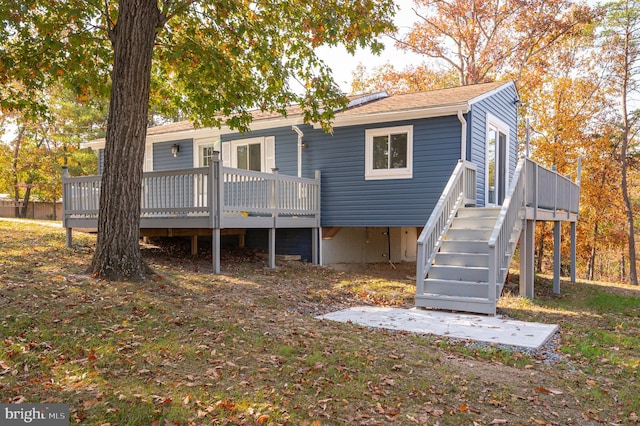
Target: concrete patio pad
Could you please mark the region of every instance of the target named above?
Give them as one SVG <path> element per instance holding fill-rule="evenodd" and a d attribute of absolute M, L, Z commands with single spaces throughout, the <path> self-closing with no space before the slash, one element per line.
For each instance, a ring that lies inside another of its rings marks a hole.
<path fill-rule="evenodd" d="M 555 333 L 558 329 L 558 325 L 526 322 L 502 318 L 498 316 L 493 317 L 478 315 L 419 309 L 409 309 L 374 307 L 356 307 L 323 315 L 316 318 L 342 322 L 350 322 L 365 326 L 425 334 L 433 334 L 449 338 L 466 339 L 505 345 L 537 349 L 546 343 Z"/>

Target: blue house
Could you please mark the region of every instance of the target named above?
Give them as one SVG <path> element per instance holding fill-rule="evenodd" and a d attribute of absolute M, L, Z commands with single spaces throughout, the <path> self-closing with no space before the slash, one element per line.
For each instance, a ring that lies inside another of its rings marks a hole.
<path fill-rule="evenodd" d="M 291 107 L 286 117 L 256 111 L 248 134 L 227 129 L 195 128 L 187 121 L 149 128 L 144 167 L 149 183 L 144 185 L 142 235 L 191 235 L 196 247 L 198 235 L 214 235 L 214 269 L 218 270 L 220 238 L 236 238 L 239 244 L 269 249 L 271 265 L 275 265 L 275 254 L 300 254 L 304 259 L 322 264 L 362 262 L 418 262 L 418 290 L 434 280 L 473 282 L 475 278 L 454 271 L 455 267 L 489 269 L 489 253 L 478 253 L 482 259 L 452 260 L 455 265 L 444 265 L 443 251 L 454 238 L 453 223 L 460 210 L 471 207 L 490 213 L 488 231 L 474 231 L 486 246 L 505 203 L 512 200 L 514 180 L 524 173 L 518 170 L 517 113 L 519 98 L 513 82 L 490 83 L 392 96 L 382 93 L 353 97 L 346 109 L 336 112 L 332 133 L 327 133 L 315 125 L 305 123 L 298 107 Z M 95 214 L 76 215 L 69 195 L 65 227 L 89 227 L 97 214 L 97 200 L 92 203 Z M 509 260 L 521 233 L 527 228 L 523 219 L 516 219 L 509 232 Z M 67 194 L 87 194 L 89 190 L 69 177 Z M 554 212 L 567 210 L 570 223 L 577 221 L 577 200 L 574 207 L 552 206 Z M 490 308 L 462 305 L 461 309 L 495 313 L 495 300 Z M 466 235 L 457 253 L 466 253 L 472 245 Z M 98 150 L 101 159 L 102 139 L 86 144 Z M 536 220 L 551 220 L 542 218 L 543 206 L 535 205 Z M 160 179 L 173 179 L 171 185 L 150 184 Z M 453 304 L 436 303 L 433 307 L 452 308 Z M 157 204 L 160 198 L 171 200 L 169 205 Z M 461 296 L 445 292 L 441 296 L 452 298 Z M 495 293 L 484 288 L 481 297 Z M 519 210 L 531 200 L 525 200 L 514 210 Z M 466 222 L 481 223 L 476 218 Z"/>

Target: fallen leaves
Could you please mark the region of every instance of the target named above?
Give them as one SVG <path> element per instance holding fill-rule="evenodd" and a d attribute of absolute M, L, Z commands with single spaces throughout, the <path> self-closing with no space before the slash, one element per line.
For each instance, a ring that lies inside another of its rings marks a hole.
<path fill-rule="evenodd" d="M 60 247 L 48 246 L 52 256 L 44 255 L 39 267 L 26 273 L 24 265 L 0 266 L 0 331 L 0 403 L 58 400 L 72 403 L 73 421 L 95 424 L 127 424 L 126 413 L 135 407 L 140 423 L 160 426 L 222 423 L 263 425 L 292 424 L 535 424 L 558 423 L 567 418 L 585 422 L 606 418 L 631 423 L 635 414 L 624 411 L 625 400 L 616 375 L 584 375 L 576 369 L 543 364 L 520 352 L 491 352 L 484 359 L 467 346 L 424 337 L 314 320 L 312 314 L 361 303 L 410 303 L 411 295 L 402 282 L 371 279 L 365 272 L 345 273 L 298 263 L 272 271 L 252 263 L 262 261 L 244 251 L 240 257 L 222 257 L 227 275 L 209 276 L 210 259 L 158 253 L 145 255 L 166 279 L 138 284 L 91 280 L 84 272 L 90 250 L 67 257 L 62 233 L 58 238 Z M 610 372 L 627 349 L 623 341 L 607 344 L 617 355 L 597 355 L 600 366 Z M 632 334 L 634 325 L 627 322 L 621 332 Z M 627 374 L 624 385 L 637 390 L 637 383 L 629 381 Z M 638 362 L 636 357 L 629 365 L 637 374 Z M 389 265 L 371 266 L 371 270 L 380 272 Z M 578 330 L 571 330 L 571 336 L 582 336 Z M 581 358 L 580 369 L 590 362 Z M 4 242 L 0 226 L 0 247 Z"/>

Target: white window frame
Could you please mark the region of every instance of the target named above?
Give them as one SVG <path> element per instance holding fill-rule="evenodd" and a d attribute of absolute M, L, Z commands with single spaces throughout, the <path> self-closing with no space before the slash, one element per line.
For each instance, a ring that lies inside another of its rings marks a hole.
<path fill-rule="evenodd" d="M 193 164 L 194 168 L 204 167 L 201 164 L 202 149 L 205 147 L 212 147 L 216 150 L 220 151 L 220 138 L 216 137 L 212 138 L 198 139 L 194 140 L 194 162 Z"/>
<path fill-rule="evenodd" d="M 413 125 L 390 127 L 383 128 L 367 129 L 365 132 L 365 180 L 400 179 L 409 179 L 413 177 L 412 173 L 413 163 Z M 401 133 L 407 133 L 407 167 L 394 169 L 373 169 L 373 139 L 377 136 L 388 136 Z"/>
<path fill-rule="evenodd" d="M 261 172 L 272 173 L 275 166 L 275 136 L 268 136 L 264 137 L 260 137 L 234 140 L 230 141 L 226 141 L 221 144 L 222 148 L 222 158 L 225 167 L 237 168 L 238 161 L 237 156 L 237 147 L 243 145 L 260 144 L 261 154 Z"/>
<path fill-rule="evenodd" d="M 490 113 L 487 113 L 486 118 L 485 145 L 485 204 L 489 206 L 494 206 L 498 203 L 489 203 L 489 194 L 490 182 L 487 181 L 489 168 L 489 144 L 490 130 L 492 127 L 498 130 L 499 133 L 505 134 L 506 138 L 505 146 L 507 151 L 505 157 L 504 174 L 505 172 L 505 186 L 504 191 L 506 192 L 510 182 L 510 129 L 508 125 L 497 117 Z M 498 141 L 497 140 L 495 149 L 497 155 L 499 148 Z M 496 178 L 498 172 L 496 169 Z"/>

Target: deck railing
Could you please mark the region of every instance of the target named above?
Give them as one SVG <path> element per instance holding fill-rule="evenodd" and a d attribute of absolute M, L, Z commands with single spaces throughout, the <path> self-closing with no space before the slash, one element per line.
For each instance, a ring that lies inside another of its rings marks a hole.
<path fill-rule="evenodd" d="M 543 210 L 552 211 L 554 216 L 558 214 L 577 214 L 579 210 L 580 184 L 579 185 L 580 163 L 578 167 L 578 182 L 572 182 L 570 178 L 559 174 L 555 170 L 546 168 L 542 166 L 530 159 L 526 157 L 526 204 L 528 208 L 532 209 L 534 218 L 537 217 L 538 210 Z"/>
<path fill-rule="evenodd" d="M 167 171 L 147 172 L 143 175 L 141 202 L 141 219 L 160 219 L 173 220 L 175 227 L 180 227 L 180 218 L 208 218 L 207 222 L 211 228 L 222 228 L 226 218 L 237 224 L 239 219 L 255 217 L 274 219 L 304 217 L 320 224 L 320 175 L 317 171 L 315 179 L 292 177 L 274 173 L 263 173 L 222 167 L 221 161 L 215 159 L 209 167 Z M 101 181 L 101 176 L 75 177 L 63 176 L 63 223 L 67 227 L 69 221 L 76 219 L 89 220 L 98 218 Z M 262 219 L 263 224 L 268 222 Z"/>
<path fill-rule="evenodd" d="M 460 207 L 466 204 L 476 204 L 476 175 L 477 169 L 475 164 L 466 161 L 460 160 L 456 166 L 440 198 L 430 216 L 417 241 L 417 294 L 422 294 L 424 290 L 424 280 L 441 245 L 447 230 Z"/>
<path fill-rule="evenodd" d="M 515 249 L 522 223 L 525 218 L 535 220 L 539 213 L 561 220 L 563 214 L 574 221 L 579 209 L 580 185 L 579 181 L 580 165 L 578 165 L 578 179 L 574 184 L 569 177 L 560 176 L 555 170 L 545 168 L 528 158 L 522 158 L 518 163 L 488 243 L 489 281 L 487 297 L 489 301 L 496 302 L 498 286 L 503 284 Z M 416 290 L 416 295 L 424 294 L 425 280 L 435 256 L 456 213 L 463 202 L 468 203 L 469 199 L 475 196 L 475 167 L 469 163 L 460 161 L 454 171 L 418 240 Z"/>
<path fill-rule="evenodd" d="M 488 300 L 495 303 L 497 296 L 497 287 L 505 282 L 509 265 L 515 250 L 514 231 L 519 220 L 523 219 L 523 209 L 525 198 L 526 174 L 524 168 L 528 166 L 527 159 L 523 158 L 518 162 L 511 183 L 504 200 L 488 243 Z"/>

